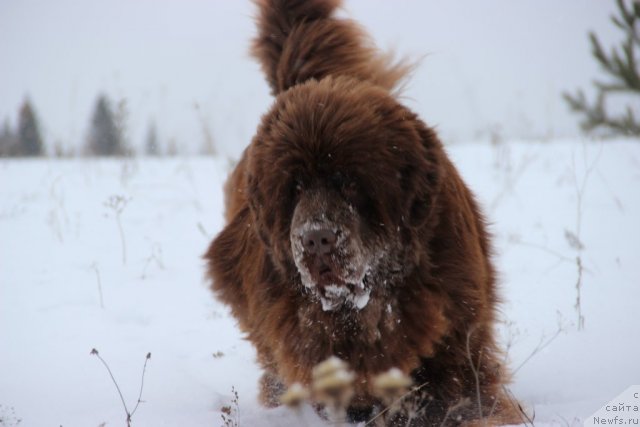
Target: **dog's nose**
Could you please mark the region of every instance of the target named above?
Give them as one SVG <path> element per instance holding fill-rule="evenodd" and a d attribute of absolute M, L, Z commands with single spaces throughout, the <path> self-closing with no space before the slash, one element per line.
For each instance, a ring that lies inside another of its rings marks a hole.
<path fill-rule="evenodd" d="M 334 232 L 326 228 L 324 229 L 316 229 L 305 232 L 302 237 L 304 250 L 310 254 L 317 255 L 322 255 L 330 253 L 334 249 L 337 238 Z"/>

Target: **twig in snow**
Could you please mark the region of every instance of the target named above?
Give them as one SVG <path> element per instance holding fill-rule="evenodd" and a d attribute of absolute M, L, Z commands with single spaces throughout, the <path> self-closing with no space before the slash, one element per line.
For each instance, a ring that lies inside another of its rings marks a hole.
<path fill-rule="evenodd" d="M 92 263 L 91 267 L 94 271 L 96 275 L 98 289 L 99 293 L 100 306 L 103 310 L 105 308 L 104 304 L 102 288 L 101 279 L 100 273 L 97 265 L 95 261 L 94 263 Z"/>
<path fill-rule="evenodd" d="M 151 357 L 151 353 L 147 353 L 143 367 L 141 379 L 141 383 L 139 395 L 135 406 L 131 412 L 129 411 L 122 393 L 118 384 L 109 366 L 105 360 L 100 356 L 98 351 L 95 348 L 91 350 L 90 354 L 96 356 L 100 360 L 107 370 L 115 386 L 125 411 L 126 417 L 127 427 L 131 427 L 132 418 L 138 408 L 140 403 L 144 401 L 141 401 L 144 383 L 144 377 L 146 372 L 146 368 L 148 361 Z"/>
<path fill-rule="evenodd" d="M 523 241 L 519 236 L 515 235 L 511 235 L 508 239 L 509 243 L 515 244 L 540 250 L 546 252 L 546 253 L 555 257 L 561 262 L 567 262 L 572 263 L 573 259 L 549 248 L 545 246 L 539 244 Z"/>
<path fill-rule="evenodd" d="M 511 402 L 518 410 L 522 418 L 523 424 L 528 427 L 528 426 L 535 427 L 534 423 L 535 417 L 535 411 L 533 411 L 533 415 L 529 416 L 527 413 L 517 400 L 511 391 L 507 386 L 503 384 L 502 386 L 503 390 Z"/>
<path fill-rule="evenodd" d="M 145 261 L 145 262 L 141 276 L 141 279 L 146 279 L 146 275 L 149 265 L 154 261 L 158 268 L 164 269 L 164 264 L 162 260 L 162 249 L 160 243 L 153 243 L 151 253 L 149 256 Z"/>
<path fill-rule="evenodd" d="M 221 409 L 221 417 L 224 423 L 223 427 L 240 427 L 239 420 L 240 415 L 239 400 L 239 396 L 237 391 L 233 385 L 232 387 L 232 394 L 231 405 L 223 406 Z"/>
<path fill-rule="evenodd" d="M 445 427 L 448 420 L 452 413 L 459 409 L 469 405 L 470 403 L 470 399 L 468 398 L 461 398 L 456 404 L 449 407 L 446 412 L 441 423 L 440 422 L 440 427 Z"/>
<path fill-rule="evenodd" d="M 538 344 L 522 362 L 513 370 L 512 374 L 514 375 L 530 360 L 541 351 L 550 345 L 560 334 L 560 333 L 564 331 L 562 325 L 558 325 L 558 329 L 555 332 L 551 337 L 547 338 L 543 335 L 540 340 Z"/>
<path fill-rule="evenodd" d="M 584 248 L 581 237 L 582 219 L 584 194 L 588 180 L 596 165 L 602 152 L 602 145 L 598 154 L 591 164 L 587 165 L 586 149 L 583 145 L 583 161 L 586 169 L 581 181 L 578 180 L 575 161 L 575 155 L 572 155 L 572 168 L 577 200 L 576 203 L 576 232 L 570 237 L 575 237 L 575 239 L 567 239 L 569 243 L 576 251 L 577 280 L 575 285 L 576 291 L 576 298 L 574 306 L 578 316 L 578 330 L 583 330 L 585 319 L 582 311 L 581 296 L 583 271 L 582 254 Z"/>
<path fill-rule="evenodd" d="M 511 193 L 515 194 L 515 188 L 516 184 L 524 174 L 529 166 L 536 160 L 537 155 L 524 155 L 520 162 L 515 172 L 511 166 L 509 151 L 507 151 L 508 164 L 505 170 L 505 176 L 504 185 L 500 193 L 495 197 L 490 206 L 490 211 L 494 211 L 501 202 L 504 197 Z"/>
<path fill-rule="evenodd" d="M 49 193 L 51 199 L 54 203 L 54 207 L 50 209 L 47 222 L 60 242 L 61 244 L 64 240 L 62 230 L 64 225 L 68 227 L 69 223 L 68 215 L 65 206 L 65 201 L 63 192 L 59 188 L 58 184 L 63 176 L 58 176 L 53 181 L 50 187 Z"/>
<path fill-rule="evenodd" d="M 143 367 L 141 378 L 140 390 L 136 404 L 131 413 L 130 418 L 136 412 L 142 400 L 141 401 L 143 390 L 144 384 L 144 380 L 146 369 L 147 363 L 151 356 L 151 352 L 147 353 Z"/>
<path fill-rule="evenodd" d="M 384 415 L 395 407 L 401 402 L 412 395 L 416 393 L 430 383 L 426 382 L 413 388 L 395 400 L 389 405 L 385 407 L 382 411 L 379 412 L 373 417 L 366 422 L 363 427 L 372 426 L 375 421 Z"/>
<path fill-rule="evenodd" d="M 122 256 L 123 264 L 126 264 L 126 245 L 124 232 L 122 226 L 121 219 L 121 215 L 126 206 L 131 199 L 120 195 L 113 195 L 103 204 L 114 212 L 120 236 L 121 240 L 122 252 Z"/>
<path fill-rule="evenodd" d="M 547 338 L 543 335 L 537 345 L 523 361 L 512 371 L 512 375 L 514 375 L 522 368 L 536 355 L 551 344 L 560 334 L 560 333 L 565 331 L 560 314 L 558 312 L 558 328 L 553 335 Z M 519 403 L 507 385 L 503 384 L 502 388 L 506 396 L 515 409 L 520 413 L 522 421 L 524 425 L 534 427 L 535 412 L 530 416 Z M 504 359 L 505 364 L 513 344 L 514 336 L 509 327 L 509 338 L 506 347 Z M 494 403 L 488 417 L 490 418 L 494 411 L 496 403 Z M 508 326 L 512 326 L 510 323 Z"/>
<path fill-rule="evenodd" d="M 209 233 L 206 230 L 204 226 L 201 222 L 197 222 L 197 227 L 199 231 L 203 236 L 209 240 L 211 237 Z"/>

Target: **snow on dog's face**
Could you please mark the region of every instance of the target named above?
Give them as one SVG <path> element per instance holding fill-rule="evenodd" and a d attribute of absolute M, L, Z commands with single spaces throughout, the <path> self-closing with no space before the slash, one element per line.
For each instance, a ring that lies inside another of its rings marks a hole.
<path fill-rule="evenodd" d="M 344 78 L 328 79 L 313 83 L 311 91 L 306 84 L 298 85 L 279 95 L 271 111 L 264 116 L 248 155 L 247 180 L 248 198 L 256 229 L 268 249 L 275 266 L 303 292 L 308 293 L 327 311 L 340 308 L 363 309 L 376 294 L 376 288 L 387 286 L 395 278 L 408 273 L 417 262 L 412 251 L 417 229 L 424 223 L 434 202 L 429 188 L 438 172 L 431 169 L 426 148 L 430 131 L 385 92 L 369 85 L 360 87 L 358 82 Z"/>
<path fill-rule="evenodd" d="M 303 285 L 316 297 L 321 301 L 324 310 L 332 310 L 345 304 L 353 308 L 362 309 L 368 303 L 371 291 L 371 276 L 377 272 L 380 260 L 385 254 L 385 246 L 366 231 L 366 225 L 361 224 L 361 217 L 353 206 L 341 197 L 340 193 L 321 189 L 302 190 L 302 184 L 297 184 L 301 194 L 293 214 L 290 230 L 291 251 Z"/>

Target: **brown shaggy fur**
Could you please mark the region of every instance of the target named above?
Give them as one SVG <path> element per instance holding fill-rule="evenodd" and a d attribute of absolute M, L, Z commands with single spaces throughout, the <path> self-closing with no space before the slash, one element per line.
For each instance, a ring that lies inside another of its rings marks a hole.
<path fill-rule="evenodd" d="M 333 17 L 339 0 L 259 0 L 258 35 L 251 51 L 259 59 L 276 99 L 226 185 L 226 225 L 205 254 L 216 296 L 230 306 L 242 329 L 256 348 L 263 369 L 261 398 L 266 405 L 277 405 L 280 392 L 296 381 L 309 386 L 312 367 L 333 354 L 348 362 L 357 375 L 350 414 L 355 418 L 379 404 L 372 394 L 371 378 L 395 366 L 409 375 L 421 389 L 423 416 L 412 425 L 440 425 L 450 408 L 446 424 L 472 423 L 483 417 L 491 424 L 520 422 L 515 406 L 503 392 L 505 376 L 494 335 L 496 287 L 485 223 L 473 196 L 446 155 L 435 133 L 394 97 L 392 91 L 408 70 L 376 52 L 355 23 Z M 325 224 L 338 239 L 326 258 L 312 257 L 300 243 L 310 228 Z M 366 305 L 332 299 L 329 309 L 319 302 L 327 284 L 334 282 L 351 290 L 360 285 L 370 292 Z"/>

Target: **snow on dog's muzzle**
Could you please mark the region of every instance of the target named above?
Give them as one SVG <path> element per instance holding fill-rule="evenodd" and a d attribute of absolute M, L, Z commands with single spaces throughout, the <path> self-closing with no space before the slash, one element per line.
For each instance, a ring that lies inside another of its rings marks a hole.
<path fill-rule="evenodd" d="M 300 226 L 291 230 L 291 244 L 295 263 L 300 275 L 302 283 L 313 295 L 319 299 L 325 311 L 333 310 L 344 305 L 358 309 L 364 308 L 367 304 L 369 299 L 370 289 L 366 284 L 365 278 L 369 269 L 366 257 L 357 243 L 351 237 L 350 231 L 328 221 L 307 221 Z"/>

